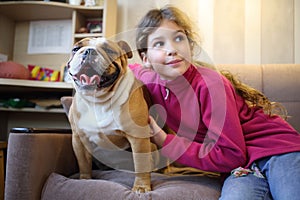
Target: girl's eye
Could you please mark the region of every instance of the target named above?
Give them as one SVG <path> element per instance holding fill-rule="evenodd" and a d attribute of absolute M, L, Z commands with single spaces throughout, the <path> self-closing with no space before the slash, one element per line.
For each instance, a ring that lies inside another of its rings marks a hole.
<path fill-rule="evenodd" d="M 154 47 L 158 48 L 163 46 L 165 44 L 163 42 L 159 41 L 160 42 L 156 42 L 153 44 L 153 48 Z"/>
<path fill-rule="evenodd" d="M 179 35 L 175 37 L 175 41 L 178 42 L 183 41 L 185 37 L 183 35 Z"/>

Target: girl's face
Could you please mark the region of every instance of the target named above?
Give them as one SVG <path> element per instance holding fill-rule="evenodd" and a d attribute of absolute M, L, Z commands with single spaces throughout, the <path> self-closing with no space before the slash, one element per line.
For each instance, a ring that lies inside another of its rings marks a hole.
<path fill-rule="evenodd" d="M 147 45 L 148 47 L 147 54 L 143 58 L 143 63 L 146 65 L 151 65 L 155 71 L 159 74 L 161 79 L 166 80 L 172 80 L 181 75 L 187 70 L 190 65 L 191 57 L 191 49 L 189 41 L 183 29 L 173 22 L 168 20 L 163 20 L 162 24 L 152 33 L 148 37 Z"/>

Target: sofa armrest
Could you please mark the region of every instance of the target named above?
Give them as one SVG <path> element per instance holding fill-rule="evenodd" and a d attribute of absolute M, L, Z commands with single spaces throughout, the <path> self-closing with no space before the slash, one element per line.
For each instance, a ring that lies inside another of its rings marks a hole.
<path fill-rule="evenodd" d="M 44 132 L 40 130 L 35 132 L 30 130 L 28 134 L 22 131 L 10 132 L 8 141 L 7 160 L 6 180 L 5 187 L 5 199 L 8 200 L 22 199 L 27 200 L 40 199 L 43 186 L 49 175 L 54 172 L 67 176 L 79 171 L 78 170 L 77 162 L 72 147 L 71 134 L 65 132 L 61 133 L 57 130 L 54 129 L 56 133 L 50 129 L 45 129 Z"/>

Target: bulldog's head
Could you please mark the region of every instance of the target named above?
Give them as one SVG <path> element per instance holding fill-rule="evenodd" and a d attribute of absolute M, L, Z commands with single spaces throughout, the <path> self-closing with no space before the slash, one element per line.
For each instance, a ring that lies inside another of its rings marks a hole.
<path fill-rule="evenodd" d="M 75 44 L 72 50 L 72 54 L 68 63 L 69 73 L 74 81 L 77 90 L 85 90 L 108 91 L 112 89 L 113 87 L 127 70 L 127 59 L 132 57 L 132 53 L 130 48 L 128 44 L 124 41 L 116 42 L 111 41 L 104 38 L 85 38 Z"/>

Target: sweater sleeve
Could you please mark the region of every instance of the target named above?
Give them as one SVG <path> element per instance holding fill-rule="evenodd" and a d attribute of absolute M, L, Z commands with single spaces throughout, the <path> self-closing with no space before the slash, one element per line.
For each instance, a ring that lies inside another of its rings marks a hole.
<path fill-rule="evenodd" d="M 140 80 L 145 84 L 152 83 L 155 79 L 156 74 L 153 70 L 146 68 L 139 64 L 135 63 L 136 64 L 129 64 L 129 68 L 134 74 L 136 78 Z"/>
<path fill-rule="evenodd" d="M 237 101 L 235 92 L 229 81 L 221 76 L 217 76 L 217 77 L 204 80 L 205 84 L 202 84 L 197 95 L 198 95 L 202 120 L 204 125 L 207 129 L 204 141 L 201 143 L 187 139 L 188 138 L 177 135 L 168 135 L 163 145 L 162 150 L 163 155 L 182 164 L 203 170 L 217 172 L 226 173 L 237 167 L 245 165 L 247 156 L 245 143 L 242 129 L 239 118 L 239 107 Z"/>

